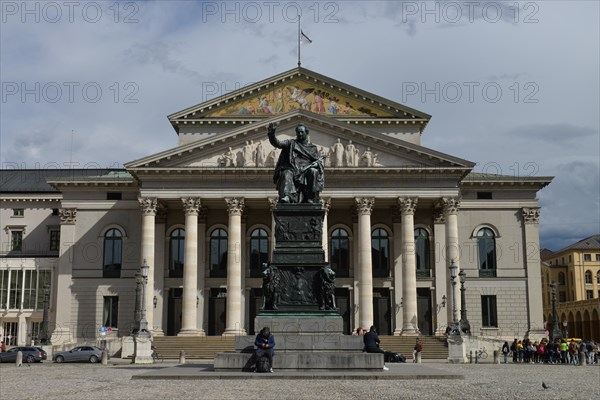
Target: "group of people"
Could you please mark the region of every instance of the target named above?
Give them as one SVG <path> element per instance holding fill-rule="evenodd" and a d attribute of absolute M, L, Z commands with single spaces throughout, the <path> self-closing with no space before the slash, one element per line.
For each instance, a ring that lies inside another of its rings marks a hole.
<path fill-rule="evenodd" d="M 376 330 L 375 326 L 371 326 L 368 332 L 361 327 L 357 328 L 356 334 L 363 337 L 364 347 L 364 351 L 368 353 L 377 353 L 384 354 L 384 359 L 390 359 L 393 353 L 387 352 L 384 349 L 380 348 L 380 340 Z M 423 346 L 419 338 L 416 338 L 416 342 L 413 348 L 413 363 L 417 363 L 417 355 L 423 351 Z M 388 371 L 388 368 L 384 365 L 383 369 Z M 404 357 L 401 358 L 404 360 Z"/>
<path fill-rule="evenodd" d="M 519 340 L 515 338 L 511 345 L 505 342 L 501 350 L 504 357 L 504 363 L 506 364 L 510 355 L 512 355 L 513 363 L 529 363 L 533 364 L 537 363 L 554 364 L 571 364 L 578 365 L 580 362 L 580 357 L 586 357 L 587 364 L 595 364 L 600 362 L 598 359 L 599 351 L 598 344 L 592 340 L 585 342 L 581 340 L 577 341 L 574 338 L 569 341 L 565 339 L 557 339 L 554 341 L 549 341 L 543 338 L 540 342 L 527 339 Z"/>

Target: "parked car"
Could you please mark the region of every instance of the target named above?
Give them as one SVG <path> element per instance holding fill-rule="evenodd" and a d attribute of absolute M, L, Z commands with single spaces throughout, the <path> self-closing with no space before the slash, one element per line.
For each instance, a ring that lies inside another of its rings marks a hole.
<path fill-rule="evenodd" d="M 101 360 L 103 350 L 97 347 L 93 346 L 79 346 L 74 348 L 69 351 L 56 353 L 53 358 L 54 362 L 58 363 L 67 362 L 85 362 L 96 363 Z"/>
<path fill-rule="evenodd" d="M 33 346 L 37 349 L 42 353 L 42 360 L 47 360 L 47 352 L 43 349 L 41 347 Z"/>
<path fill-rule="evenodd" d="M 38 348 L 30 346 L 17 346 L 12 348 L 5 352 L 0 353 L 0 362 L 6 363 L 9 362 L 16 362 L 17 354 L 20 350 L 23 354 L 23 361 L 27 363 L 40 362 L 45 359 L 42 352 Z"/>

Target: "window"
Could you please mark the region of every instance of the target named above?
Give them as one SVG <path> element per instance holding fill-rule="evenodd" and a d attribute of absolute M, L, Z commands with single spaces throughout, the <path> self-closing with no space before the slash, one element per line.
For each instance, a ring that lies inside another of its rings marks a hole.
<path fill-rule="evenodd" d="M 587 261 L 591 261 L 591 254 L 584 254 L 584 261 L 589 262 Z"/>
<path fill-rule="evenodd" d="M 588 300 L 593 299 L 593 290 L 586 290 L 586 299 Z"/>
<path fill-rule="evenodd" d="M 24 209 L 13 209 L 13 217 L 23 217 L 24 215 Z"/>
<path fill-rule="evenodd" d="M 596 275 L 596 283 L 599 284 L 600 284 L 600 270 L 599 270 Z"/>
<path fill-rule="evenodd" d="M 9 287 L 8 289 L 9 275 L 9 271 L 7 270 L 0 270 L 0 309 L 7 309 L 8 295 Z"/>
<path fill-rule="evenodd" d="M 122 233 L 117 229 L 113 228 L 108 230 L 104 239 L 103 278 L 119 278 L 120 276 L 122 257 Z"/>
<path fill-rule="evenodd" d="M 122 193 L 120 192 L 107 192 L 106 197 L 107 200 L 121 200 L 122 198 Z"/>
<path fill-rule="evenodd" d="M 21 251 L 22 249 L 23 233 L 23 231 L 19 230 L 13 230 L 15 231 L 11 231 L 11 250 L 14 251 Z"/>
<path fill-rule="evenodd" d="M 103 315 L 102 323 L 104 327 L 118 328 L 118 307 L 119 301 L 118 296 L 104 296 Z"/>
<path fill-rule="evenodd" d="M 562 303 L 567 302 L 567 296 L 565 291 L 561 291 L 560 293 L 559 291 L 559 302 Z"/>
<path fill-rule="evenodd" d="M 592 272 L 589 270 L 588 269 L 585 273 L 585 283 L 587 284 L 591 284 L 593 283 L 592 278 Z"/>
<path fill-rule="evenodd" d="M 416 272 L 417 276 L 430 277 L 430 246 L 429 235 L 426 229 L 418 228 L 415 231 L 415 241 L 416 263 Z"/>
<path fill-rule="evenodd" d="M 497 320 L 496 297 L 497 296 L 485 295 L 481 296 L 482 316 L 482 327 L 498 327 Z"/>
<path fill-rule="evenodd" d="M 179 228 L 172 231 L 170 236 L 169 259 L 169 277 L 183 277 L 184 263 L 184 253 L 185 237 L 185 233 L 184 229 Z"/>
<path fill-rule="evenodd" d="M 227 272 L 227 253 L 228 249 L 227 236 L 227 232 L 223 229 L 214 229 L 211 235 L 210 242 L 210 273 L 211 277 L 225 277 Z"/>
<path fill-rule="evenodd" d="M 330 255 L 330 263 L 331 267 L 336 273 L 337 277 L 349 277 L 349 259 L 350 261 L 349 253 L 350 249 L 349 238 L 347 231 L 341 228 L 337 228 L 332 232 L 329 249 Z"/>
<path fill-rule="evenodd" d="M 250 236 L 250 270 L 251 276 L 257 277 L 261 276 L 263 263 L 268 262 L 268 255 L 269 249 L 268 236 L 266 230 L 259 228 L 254 230 L 253 230 Z"/>
<path fill-rule="evenodd" d="M 565 276 L 564 272 L 559 272 L 558 277 L 558 284 L 561 285 L 565 285 Z"/>
<path fill-rule="evenodd" d="M 600 261 L 600 252 L 599 254 L 595 254 L 595 259 L 596 261 Z"/>
<path fill-rule="evenodd" d="M 496 277 L 496 253 L 495 234 L 490 228 L 481 228 L 477 234 L 477 241 L 479 261 L 479 277 Z"/>
<path fill-rule="evenodd" d="M 23 283 L 23 270 L 11 270 L 9 278 L 10 280 L 9 287 L 9 291 L 8 308 L 13 309 L 21 309 L 22 292 L 21 288 Z"/>
<path fill-rule="evenodd" d="M 60 243 L 60 230 L 51 230 L 50 233 L 50 246 L 49 250 L 52 251 L 59 251 Z"/>
<path fill-rule="evenodd" d="M 59 214 L 59 210 L 58 208 L 54 208 L 53 210 L 52 208 L 52 215 L 54 216 L 58 216 Z"/>
<path fill-rule="evenodd" d="M 571 263 L 572 261 L 572 257 L 570 254 L 568 257 L 568 262 Z"/>
<path fill-rule="evenodd" d="M 565 265 L 565 262 L 564 259 L 565 261 L 564 257 L 561 257 L 561 265 Z"/>
<path fill-rule="evenodd" d="M 37 285 L 37 270 L 25 270 L 24 273 L 25 273 L 23 293 L 23 309 L 34 309 L 36 305 Z"/>
<path fill-rule="evenodd" d="M 389 240 L 387 232 L 383 228 L 378 228 L 372 231 L 372 255 L 373 277 L 385 277 L 389 276 Z"/>
<path fill-rule="evenodd" d="M 38 270 L 38 282 L 37 286 L 38 290 L 37 303 L 36 308 L 41 311 L 44 307 L 44 303 L 45 289 L 48 288 L 48 301 L 50 301 L 51 285 L 51 270 Z"/>
<path fill-rule="evenodd" d="M 477 192 L 477 199 L 492 199 L 492 192 Z"/>

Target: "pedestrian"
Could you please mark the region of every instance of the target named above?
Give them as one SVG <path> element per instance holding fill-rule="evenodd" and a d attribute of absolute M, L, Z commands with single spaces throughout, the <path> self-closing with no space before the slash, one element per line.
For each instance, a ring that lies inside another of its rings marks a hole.
<path fill-rule="evenodd" d="M 419 339 L 417 337 L 415 345 L 413 349 L 413 363 L 416 363 L 417 361 L 417 357 L 423 350 L 423 346 Z"/>
<path fill-rule="evenodd" d="M 6 349 L 6 345 L 4 341 L 1 341 L 0 344 L 0 352 L 6 352 L 7 348 Z"/>
<path fill-rule="evenodd" d="M 511 345 L 511 350 L 513 358 L 513 363 L 517 363 L 518 359 L 518 343 L 516 337 Z"/>
<path fill-rule="evenodd" d="M 364 335 L 363 340 L 365 346 L 364 351 L 368 353 L 378 353 L 385 354 L 385 351 L 379 347 L 380 343 L 380 340 L 376 330 L 375 326 L 371 326 L 368 332 Z M 384 363 L 383 370 L 389 370 Z"/>
<path fill-rule="evenodd" d="M 255 340 L 255 346 L 257 347 L 255 351 L 255 355 L 257 366 L 258 368 L 259 359 L 262 357 L 267 357 L 269 361 L 269 365 L 270 367 L 269 372 L 273 373 L 273 360 L 275 343 L 274 336 L 270 333 L 270 329 L 267 327 L 262 327 L 264 328 L 260 331 Z"/>
<path fill-rule="evenodd" d="M 507 363 L 508 356 L 510 352 L 510 348 L 507 341 L 505 341 L 502 347 L 502 351 L 504 358 L 504 364 L 508 364 Z"/>

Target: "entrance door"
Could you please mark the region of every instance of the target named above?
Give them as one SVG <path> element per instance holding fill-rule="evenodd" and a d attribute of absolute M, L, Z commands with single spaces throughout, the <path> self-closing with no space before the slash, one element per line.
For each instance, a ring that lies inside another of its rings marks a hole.
<path fill-rule="evenodd" d="M 432 316 L 432 312 L 431 291 L 427 288 L 417 288 L 417 307 L 418 323 L 418 327 L 420 331 L 423 335 L 433 335 Z"/>
<path fill-rule="evenodd" d="M 352 329 L 350 323 L 350 312 L 351 314 L 350 301 L 349 290 L 344 288 L 335 288 L 336 305 L 343 320 L 343 334 L 350 335 Z"/>
<path fill-rule="evenodd" d="M 211 289 L 211 295 L 209 299 L 208 334 L 210 336 L 215 336 L 222 335 L 226 327 L 226 289 Z"/>
<path fill-rule="evenodd" d="M 182 321 L 182 298 L 183 288 L 171 288 L 169 291 L 168 303 L 167 328 L 167 336 L 176 336 L 181 329 Z"/>
<path fill-rule="evenodd" d="M 381 288 L 373 289 L 374 324 L 379 334 L 384 335 L 392 335 L 391 324 L 391 309 L 390 294 L 389 289 Z M 370 327 L 362 327 L 368 331 Z"/>

